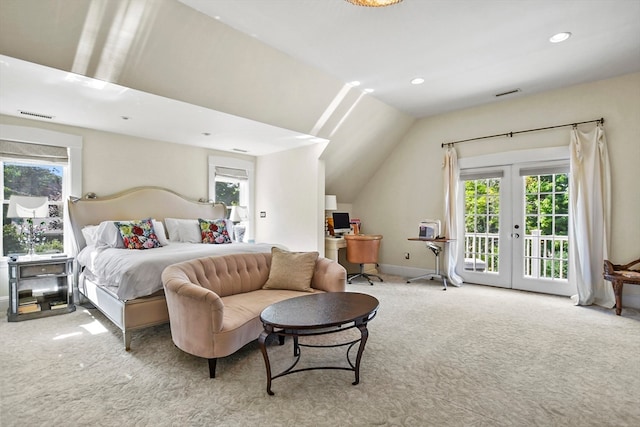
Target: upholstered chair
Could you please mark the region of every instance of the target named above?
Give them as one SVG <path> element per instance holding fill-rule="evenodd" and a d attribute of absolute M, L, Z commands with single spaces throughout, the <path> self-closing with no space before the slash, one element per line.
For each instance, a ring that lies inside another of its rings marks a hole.
<path fill-rule="evenodd" d="M 365 279 L 373 286 L 372 277 L 384 281 L 381 277 L 375 274 L 366 273 L 364 270 L 364 264 L 377 264 L 382 235 L 355 235 L 343 235 L 346 241 L 347 261 L 355 264 L 359 264 L 360 269 L 359 273 L 349 274 L 347 278 L 348 283 L 351 284 L 353 279 L 361 277 Z"/>

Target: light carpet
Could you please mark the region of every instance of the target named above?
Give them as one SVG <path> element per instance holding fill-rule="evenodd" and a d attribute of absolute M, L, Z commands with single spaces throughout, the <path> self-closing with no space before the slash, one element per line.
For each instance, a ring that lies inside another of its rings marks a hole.
<path fill-rule="evenodd" d="M 637 310 L 624 308 L 622 317 L 599 307 L 574 307 L 569 298 L 472 285 L 443 290 L 437 281 L 420 281 L 408 284 L 401 277 L 383 276 L 386 280 L 373 286 L 361 282 L 348 285 L 348 290 L 372 294 L 380 300 L 379 315 L 368 324 L 370 333 L 362 361 L 360 384 L 353 386 L 353 372 L 337 370 L 317 370 L 293 374 L 273 381 L 274 396 L 267 395 L 264 361 L 255 341 L 237 353 L 218 362 L 217 379 L 209 379 L 206 360 L 186 354 L 173 345 L 168 324 L 134 332 L 131 352 L 124 351 L 120 332 L 96 310 L 80 307 L 73 313 L 48 318 L 12 323 L 0 319 L 0 426 L 22 426 L 394 426 L 640 426 L 640 315 Z M 329 362 L 344 355 L 332 350 L 303 349 L 303 362 Z M 291 340 L 283 346 L 271 345 L 268 349 L 276 365 L 291 361 Z"/>

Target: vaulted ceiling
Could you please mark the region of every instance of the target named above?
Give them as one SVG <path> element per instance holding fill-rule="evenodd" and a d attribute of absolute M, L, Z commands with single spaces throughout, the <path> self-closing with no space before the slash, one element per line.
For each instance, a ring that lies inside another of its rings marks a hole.
<path fill-rule="evenodd" d="M 405 0 L 393 6 L 379 8 L 355 6 L 344 0 L 213 0 L 178 0 L 200 11 L 344 82 L 359 81 L 363 88 L 373 89 L 371 95 L 387 104 L 416 117 L 428 116 L 496 101 L 495 95 L 517 89 L 522 91 L 515 96 L 523 96 L 571 85 L 603 79 L 640 70 L 640 0 Z M 550 43 L 550 37 L 561 32 L 571 32 L 571 37 L 564 43 Z M 410 84 L 413 78 L 424 78 L 424 83 L 417 86 Z"/>
<path fill-rule="evenodd" d="M 312 143 L 312 137 L 330 141 L 324 153 L 327 191 L 339 194 L 339 201 L 350 202 L 417 118 L 498 101 L 497 93 L 520 90 L 504 98 L 523 96 L 574 84 L 640 71 L 640 1 L 612 0 L 461 1 L 407 0 L 387 8 L 360 8 L 342 0 L 102 0 L 69 2 L 65 0 L 1 0 L 0 5 L 0 54 L 10 57 L 0 63 L 0 114 L 19 115 L 18 109 L 49 114 L 61 123 L 231 151 L 245 146 L 249 154 L 258 155 Z M 47 75 L 63 72 L 64 86 L 77 92 L 66 92 L 58 80 L 41 76 L 32 84 L 20 80 L 14 58 L 54 69 Z M 573 34 L 565 43 L 551 44 L 548 37 L 564 30 Z M 415 76 L 426 80 L 420 85 L 409 84 Z M 85 117 L 90 113 L 106 118 L 102 120 Z"/>

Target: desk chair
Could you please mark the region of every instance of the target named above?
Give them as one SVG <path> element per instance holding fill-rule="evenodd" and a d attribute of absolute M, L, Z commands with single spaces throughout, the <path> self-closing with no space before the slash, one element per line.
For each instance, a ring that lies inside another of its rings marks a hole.
<path fill-rule="evenodd" d="M 344 235 L 346 243 L 347 261 L 351 263 L 359 264 L 360 268 L 360 272 L 355 274 L 348 274 L 347 281 L 350 285 L 353 279 L 360 277 L 364 278 L 372 285 L 371 277 L 374 277 L 383 282 L 383 280 L 379 275 L 364 273 L 364 264 L 372 263 L 377 265 L 380 245 L 383 235 Z"/>

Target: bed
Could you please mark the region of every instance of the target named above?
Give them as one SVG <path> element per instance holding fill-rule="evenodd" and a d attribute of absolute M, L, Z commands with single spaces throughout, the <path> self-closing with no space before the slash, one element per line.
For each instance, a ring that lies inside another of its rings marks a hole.
<path fill-rule="evenodd" d="M 221 254 L 256 252 L 270 252 L 273 245 L 241 243 L 210 244 L 180 240 L 177 236 L 176 222 L 183 228 L 187 223 L 192 231 L 192 222 L 201 219 L 218 220 L 226 217 L 226 206 L 222 204 L 203 203 L 190 200 L 170 190 L 158 187 L 138 187 L 113 195 L 97 198 L 68 198 L 68 210 L 76 248 L 76 298 L 81 296 L 89 301 L 122 331 L 125 349 L 130 351 L 132 331 L 169 322 L 169 318 L 160 275 L 166 266 L 189 259 Z M 105 231 L 118 233 L 118 228 L 112 225 L 118 221 L 128 221 L 152 219 L 161 246 L 142 250 L 130 249 L 104 243 Z M 227 230 L 234 225 L 226 220 Z M 167 223 L 173 225 L 172 229 L 165 227 Z M 92 240 L 99 235 L 98 242 Z"/>

